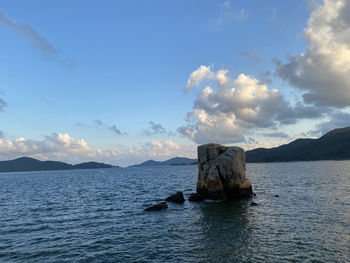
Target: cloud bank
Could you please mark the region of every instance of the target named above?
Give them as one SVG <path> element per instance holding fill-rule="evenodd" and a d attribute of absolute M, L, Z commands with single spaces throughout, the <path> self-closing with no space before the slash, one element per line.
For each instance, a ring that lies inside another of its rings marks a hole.
<path fill-rule="evenodd" d="M 13 140 L 8 140 L 0 137 L 0 153 L 1 159 L 8 159 L 23 156 L 31 156 L 36 158 L 45 159 L 63 160 L 73 162 L 76 160 L 77 156 L 83 156 L 89 158 L 96 157 L 101 154 L 101 151 L 92 149 L 88 146 L 86 141 L 82 139 L 75 139 L 64 133 L 53 133 L 52 135 L 46 136 L 44 140 L 40 141 L 33 140 L 29 140 L 24 138 L 17 138 Z"/>
<path fill-rule="evenodd" d="M 55 160 L 64 161 L 70 163 L 75 163 L 87 161 L 100 161 L 122 166 L 129 165 L 151 159 L 163 160 L 171 157 L 180 156 L 195 157 L 195 146 L 180 145 L 170 140 L 160 141 L 155 140 L 135 147 L 126 147 L 121 145 L 113 149 L 102 149 L 90 147 L 84 139 L 77 139 L 72 137 L 66 133 L 53 133 L 42 140 L 33 140 L 22 138 L 17 138 L 11 141 L 0 136 L 0 160 L 6 160 L 26 156 L 37 158 L 43 160 Z"/>
<path fill-rule="evenodd" d="M 190 74 L 185 89 L 185 93 L 201 86 L 201 89 L 194 101 L 193 110 L 187 114 L 186 124 L 178 128 L 178 132 L 192 139 L 197 143 L 215 142 L 222 143 L 231 143 L 248 142 L 247 138 L 259 129 L 268 129 L 263 133 L 266 137 L 287 138 L 287 134 L 273 131 L 284 125 L 293 124 L 302 119 L 315 119 L 328 116 L 328 121 L 317 126 L 314 132 L 321 133 L 328 131 L 332 128 L 350 125 L 348 114 L 338 110 L 350 107 L 350 1 L 342 0 L 325 0 L 322 5 L 318 4 L 310 16 L 307 27 L 303 33 L 306 43 L 306 48 L 304 52 L 295 56 L 288 56 L 286 63 L 276 59 L 276 72 L 278 77 L 301 92 L 300 99 L 292 103 L 276 89 L 268 89 L 270 71 L 262 75 L 260 79 L 244 74 L 240 74 L 234 78 L 229 77 L 228 70 L 213 71 L 211 66 L 202 65 Z M 248 56 L 254 58 L 256 54 L 251 51 L 243 51 L 239 56 Z M 258 62 L 258 56 L 254 59 Z"/>
<path fill-rule="evenodd" d="M 202 65 L 190 75 L 185 89 L 187 92 L 203 83 L 209 84 L 198 93 L 194 102 L 193 111 L 188 113 L 187 118 L 187 124 L 178 128 L 178 132 L 192 139 L 197 143 L 215 142 L 220 143 L 235 143 L 245 141 L 245 136 L 252 130 L 260 128 L 275 128 L 281 125 L 296 123 L 298 119 L 311 118 L 316 118 L 321 117 L 324 109 L 311 106 L 307 106 L 300 102 L 292 105 L 283 97 L 277 89 L 269 89 L 267 84 L 262 83 L 257 79 L 251 76 L 241 74 L 234 78 L 228 77 L 229 70 L 221 70 L 214 72 L 211 67 Z"/>
<path fill-rule="evenodd" d="M 329 106 L 340 108 L 346 107 L 350 105 L 350 7 L 350 1 L 344 0 L 325 0 L 323 5 L 319 5 L 312 13 L 308 21 L 308 25 L 303 34 L 307 44 L 306 50 L 302 54 L 288 57 L 286 64 L 276 60 L 277 68 L 277 73 L 279 77 L 303 92 L 303 98 L 304 102 L 316 105 Z"/>

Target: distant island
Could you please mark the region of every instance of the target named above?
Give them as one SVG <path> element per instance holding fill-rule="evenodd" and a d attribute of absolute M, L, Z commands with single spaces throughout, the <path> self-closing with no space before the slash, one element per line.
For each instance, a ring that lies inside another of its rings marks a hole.
<path fill-rule="evenodd" d="M 298 139 L 288 144 L 282 145 L 278 147 L 268 149 L 264 148 L 260 148 L 252 150 L 246 152 L 246 162 L 254 163 L 265 162 L 279 162 L 302 161 L 331 160 L 350 160 L 350 127 L 346 127 L 344 128 L 335 129 L 316 139 Z"/>
<path fill-rule="evenodd" d="M 55 161 L 41 161 L 33 158 L 27 157 L 23 157 L 12 160 L 4 161 L 0 161 L 0 172 L 9 172 L 32 171 L 37 171 L 60 170 L 67 170 L 86 169 L 109 168 L 116 167 L 111 165 L 102 163 L 94 162 L 86 162 L 74 165 L 63 162 Z"/>
<path fill-rule="evenodd" d="M 198 162 L 197 159 L 193 159 L 180 157 L 176 157 L 165 161 L 159 161 L 149 160 L 140 164 L 134 165 L 132 165 L 132 167 L 147 166 L 154 166 L 173 165 L 197 165 Z"/>

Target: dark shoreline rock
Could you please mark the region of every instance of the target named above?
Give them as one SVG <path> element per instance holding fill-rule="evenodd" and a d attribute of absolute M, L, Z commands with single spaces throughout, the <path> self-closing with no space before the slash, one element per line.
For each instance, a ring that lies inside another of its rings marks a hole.
<path fill-rule="evenodd" d="M 188 200 L 191 202 L 198 202 L 206 200 L 204 199 L 206 198 L 202 195 L 197 193 L 192 193 L 189 198 Z"/>
<path fill-rule="evenodd" d="M 165 200 L 169 202 L 172 202 L 180 204 L 184 203 L 185 201 L 183 193 L 180 191 L 166 198 Z"/>
<path fill-rule="evenodd" d="M 166 202 L 162 202 L 160 203 L 150 207 L 146 208 L 144 211 L 148 212 L 155 211 L 159 211 L 164 210 L 168 208 L 168 206 Z"/>

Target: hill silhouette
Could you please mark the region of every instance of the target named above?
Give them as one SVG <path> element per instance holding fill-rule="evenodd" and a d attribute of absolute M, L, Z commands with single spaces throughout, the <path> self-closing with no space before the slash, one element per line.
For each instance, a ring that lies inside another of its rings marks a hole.
<path fill-rule="evenodd" d="M 74 165 L 63 162 L 55 161 L 41 161 L 33 158 L 27 157 L 22 157 L 12 160 L 0 161 L 0 172 L 8 172 L 31 171 L 37 171 L 58 170 L 62 170 L 85 169 L 108 168 L 112 168 L 113 166 L 108 164 L 93 162 L 87 162 Z"/>
<path fill-rule="evenodd" d="M 292 142 L 291 143 L 268 149 L 264 148 L 260 148 L 252 150 L 246 152 L 246 162 L 278 162 L 301 161 L 330 160 L 346 160 L 350 159 L 350 127 L 346 127 L 344 128 L 339 128 L 331 131 L 317 139 L 298 139 Z"/>
<path fill-rule="evenodd" d="M 149 160 L 137 165 L 132 165 L 135 166 L 152 166 L 169 165 L 188 165 L 197 164 L 197 159 L 193 159 L 181 157 L 176 157 L 165 161 L 159 161 Z"/>

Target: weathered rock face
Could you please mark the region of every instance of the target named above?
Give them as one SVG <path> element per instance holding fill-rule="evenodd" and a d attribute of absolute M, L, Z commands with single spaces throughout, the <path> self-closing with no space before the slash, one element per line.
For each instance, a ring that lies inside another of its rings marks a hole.
<path fill-rule="evenodd" d="M 197 193 L 205 198 L 217 200 L 230 199 L 235 199 L 245 197 L 249 197 L 253 195 L 251 181 L 245 178 L 245 173 L 246 169 L 245 164 L 245 154 L 244 150 L 238 147 L 227 147 L 216 144 L 207 144 L 198 146 L 198 168 L 199 170 L 197 186 Z"/>

